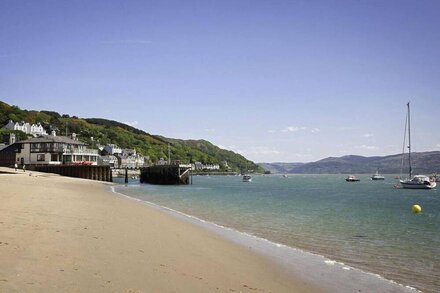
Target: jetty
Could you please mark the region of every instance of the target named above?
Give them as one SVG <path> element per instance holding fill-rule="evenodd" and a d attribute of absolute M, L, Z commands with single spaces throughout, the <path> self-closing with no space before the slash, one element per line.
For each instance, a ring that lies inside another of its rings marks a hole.
<path fill-rule="evenodd" d="M 146 183 L 164 185 L 179 185 L 181 184 L 186 185 L 192 183 L 191 172 L 191 164 L 168 164 L 166 165 L 158 165 L 141 168 L 140 177 L 140 183 Z"/>

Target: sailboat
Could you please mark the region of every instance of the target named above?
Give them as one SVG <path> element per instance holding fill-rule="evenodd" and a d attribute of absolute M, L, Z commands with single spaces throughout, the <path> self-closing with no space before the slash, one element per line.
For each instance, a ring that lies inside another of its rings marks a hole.
<path fill-rule="evenodd" d="M 377 172 L 371 176 L 371 180 L 384 180 L 385 178 L 385 177 L 379 174 L 379 171 L 375 171 Z"/>
<path fill-rule="evenodd" d="M 408 129 L 408 150 L 409 172 L 409 177 L 406 179 L 400 181 L 401 187 L 409 189 L 431 189 L 436 187 L 436 182 L 432 180 L 426 175 L 418 175 L 412 176 L 411 155 L 411 143 L 410 120 L 410 104 L 408 101 L 407 106 L 407 114 L 406 125 Z M 405 137 L 404 142 L 405 144 Z M 402 159 L 403 161 L 403 156 Z"/>
<path fill-rule="evenodd" d="M 244 173 L 243 171 L 243 175 L 242 180 L 244 182 L 252 182 L 252 176 L 248 174 L 247 173 L 248 169 L 247 168 L 247 162 L 246 164 L 246 168 Z"/>

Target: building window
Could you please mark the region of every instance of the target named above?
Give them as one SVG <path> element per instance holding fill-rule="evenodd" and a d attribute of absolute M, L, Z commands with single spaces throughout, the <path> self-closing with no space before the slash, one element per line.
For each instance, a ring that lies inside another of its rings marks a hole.
<path fill-rule="evenodd" d="M 58 161 L 58 155 L 56 154 L 51 154 L 51 161 Z"/>
<path fill-rule="evenodd" d="M 45 161 L 45 154 L 37 154 L 37 161 Z"/>

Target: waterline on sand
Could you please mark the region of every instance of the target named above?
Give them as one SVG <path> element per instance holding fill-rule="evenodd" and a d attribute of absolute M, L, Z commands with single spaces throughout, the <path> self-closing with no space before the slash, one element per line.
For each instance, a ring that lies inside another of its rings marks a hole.
<path fill-rule="evenodd" d="M 370 273 L 327 258 L 323 256 L 271 241 L 267 239 L 260 237 L 196 217 L 171 208 L 142 199 L 137 198 L 124 194 L 119 188 L 117 189 L 113 186 L 109 187 L 113 193 L 167 213 L 172 216 L 204 228 L 233 242 L 266 257 L 282 266 L 286 271 L 292 275 L 315 284 L 331 292 L 351 292 L 359 290 L 365 291 L 384 292 L 415 292 L 419 290 L 412 287 L 403 285 L 391 280 L 386 279 L 378 274 Z"/>

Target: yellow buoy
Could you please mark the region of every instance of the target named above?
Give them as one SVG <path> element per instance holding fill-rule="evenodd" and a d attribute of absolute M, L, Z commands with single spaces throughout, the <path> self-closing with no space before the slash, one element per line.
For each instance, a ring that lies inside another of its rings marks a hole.
<path fill-rule="evenodd" d="M 416 204 L 412 206 L 412 212 L 415 213 L 420 213 L 422 210 L 421 206 L 417 204 Z"/>

